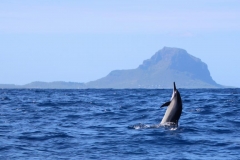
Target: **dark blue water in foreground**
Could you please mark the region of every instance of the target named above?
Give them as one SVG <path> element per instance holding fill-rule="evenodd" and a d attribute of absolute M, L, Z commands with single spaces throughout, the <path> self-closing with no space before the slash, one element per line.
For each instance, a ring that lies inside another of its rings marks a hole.
<path fill-rule="evenodd" d="M 240 89 L 199 89 L 193 90 L 179 89 L 183 102 L 183 111 L 178 128 L 166 128 L 158 125 L 164 115 L 166 108 L 158 108 L 161 104 L 167 101 L 171 98 L 172 90 L 147 90 L 143 89 L 129 90 L 106 90 L 0 90 L 0 159 L 115 159 L 220 159 L 240 159 Z"/>

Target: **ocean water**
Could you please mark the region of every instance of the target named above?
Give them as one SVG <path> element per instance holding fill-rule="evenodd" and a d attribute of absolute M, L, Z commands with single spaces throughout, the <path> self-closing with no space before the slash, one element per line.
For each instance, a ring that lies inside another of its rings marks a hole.
<path fill-rule="evenodd" d="M 12 90 L 2 89 L 0 92 L 0 159 L 15 159 L 19 160 L 24 159 L 112 159 L 169 159 L 240 159 L 240 89 L 179 89 L 183 103 L 183 110 L 179 127 L 175 128 L 158 126 L 167 108 L 160 108 L 160 105 L 169 100 L 172 94 L 172 90 L 154 89 L 128 89 L 124 90 L 106 89 L 64 90 L 44 90 L 32 89 Z"/>

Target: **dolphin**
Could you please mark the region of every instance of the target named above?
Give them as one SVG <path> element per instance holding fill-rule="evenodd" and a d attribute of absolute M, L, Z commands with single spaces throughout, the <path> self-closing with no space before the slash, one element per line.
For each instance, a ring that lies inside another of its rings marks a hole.
<path fill-rule="evenodd" d="M 180 94 L 176 88 L 175 82 L 172 84 L 174 85 L 173 92 L 172 96 L 170 101 L 163 104 L 161 107 L 168 106 L 168 107 L 162 120 L 160 124 L 166 124 L 166 122 L 172 124 L 174 124 L 178 126 L 178 122 L 180 118 L 182 111 L 182 102 Z"/>

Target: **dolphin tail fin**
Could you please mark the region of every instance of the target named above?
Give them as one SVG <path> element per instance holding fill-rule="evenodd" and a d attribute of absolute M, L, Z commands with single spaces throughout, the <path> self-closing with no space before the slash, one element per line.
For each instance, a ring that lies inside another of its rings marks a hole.
<path fill-rule="evenodd" d="M 173 85 L 174 83 L 174 91 L 176 91 L 176 86 L 174 81 Z"/>
<path fill-rule="evenodd" d="M 166 106 L 170 106 L 168 105 L 172 102 L 170 101 L 168 102 L 167 102 L 160 106 L 162 107 L 159 108 Z"/>

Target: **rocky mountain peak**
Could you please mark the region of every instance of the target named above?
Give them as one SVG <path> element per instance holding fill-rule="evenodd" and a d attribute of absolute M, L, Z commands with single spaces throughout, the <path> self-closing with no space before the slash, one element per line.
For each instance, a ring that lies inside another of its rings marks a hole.
<path fill-rule="evenodd" d="M 171 87 L 172 82 L 177 82 L 179 87 L 188 88 L 197 88 L 220 87 L 212 78 L 208 69 L 207 65 L 199 59 L 189 54 L 186 50 L 178 48 L 164 47 L 164 48 L 155 53 L 151 58 L 144 61 L 139 67 L 135 69 L 125 70 L 116 70 L 111 72 L 107 76 L 102 78 L 98 80 L 87 83 L 87 86 L 95 88 L 166 88 Z"/>
<path fill-rule="evenodd" d="M 164 47 L 164 48 L 155 53 L 151 58 L 144 61 L 142 62 L 144 63 L 139 66 L 140 69 L 147 69 L 159 63 L 160 62 L 168 62 L 169 67 L 172 63 L 169 62 L 176 62 L 181 59 L 181 60 L 186 59 L 191 59 L 195 61 L 200 61 L 200 59 L 194 57 L 187 53 L 187 51 L 183 49 L 167 47 Z"/>

